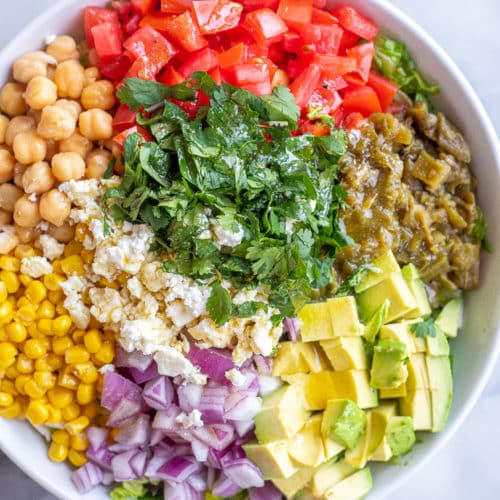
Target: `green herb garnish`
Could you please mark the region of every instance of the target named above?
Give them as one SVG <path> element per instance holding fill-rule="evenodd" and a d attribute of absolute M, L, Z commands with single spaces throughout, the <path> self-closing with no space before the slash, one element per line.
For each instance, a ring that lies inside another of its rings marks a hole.
<path fill-rule="evenodd" d="M 475 242 L 480 242 L 483 250 L 491 253 L 493 251 L 493 247 L 489 241 L 487 234 L 488 224 L 485 217 L 484 213 L 480 207 L 477 207 L 477 218 L 474 226 L 472 232 L 472 237 Z"/>
<path fill-rule="evenodd" d="M 437 333 L 437 328 L 434 322 L 436 318 L 432 316 L 422 321 L 412 324 L 410 328 L 411 332 L 415 334 L 419 338 L 424 338 L 428 336 L 432 337 L 436 337 Z"/>
<path fill-rule="evenodd" d="M 158 488 L 158 494 L 153 494 L 150 489 L 150 483 L 146 480 L 130 480 L 123 482 L 112 490 L 109 495 L 112 500 L 158 500 L 163 499 L 163 488 Z"/>

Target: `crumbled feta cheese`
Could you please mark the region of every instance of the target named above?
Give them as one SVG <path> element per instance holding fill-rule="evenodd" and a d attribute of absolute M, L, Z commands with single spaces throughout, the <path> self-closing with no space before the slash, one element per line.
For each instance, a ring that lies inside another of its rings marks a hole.
<path fill-rule="evenodd" d="M 135 298 L 140 299 L 144 292 L 144 288 L 142 284 L 139 279 L 135 276 L 134 276 L 127 281 L 127 288 L 131 295 Z"/>
<path fill-rule="evenodd" d="M 89 298 L 92 304 L 90 311 L 93 316 L 101 323 L 117 323 L 120 321 L 122 314 L 122 307 L 121 296 L 117 290 L 110 288 L 91 288 L 89 291 Z"/>
<path fill-rule="evenodd" d="M 246 380 L 245 376 L 242 372 L 235 368 L 234 368 L 230 370 L 229 370 L 225 373 L 225 377 L 236 387 L 241 387 L 245 384 Z"/>
<path fill-rule="evenodd" d="M 201 412 L 197 409 L 195 409 L 188 414 L 182 412 L 176 417 L 175 421 L 180 424 L 186 429 L 193 427 L 203 427 L 204 423 L 201 417 Z"/>
<path fill-rule="evenodd" d="M 120 331 L 119 341 L 123 348 L 128 352 L 138 350 L 147 355 L 151 355 L 163 346 L 168 346 L 173 333 L 169 331 L 161 320 L 157 318 L 151 319 L 141 319 L 127 320 L 123 322 Z"/>
<path fill-rule="evenodd" d="M 176 300 L 167 304 L 165 310 L 168 316 L 169 316 L 176 327 L 181 328 L 195 319 L 196 315 L 192 312 L 194 311 L 188 307 L 180 300 Z"/>
<path fill-rule="evenodd" d="M 225 229 L 218 224 L 212 224 L 212 230 L 214 234 L 216 244 L 221 246 L 234 247 L 238 246 L 242 241 L 244 236 L 244 232 L 242 227 L 238 224 L 238 231 L 233 231 Z"/>
<path fill-rule="evenodd" d="M 52 273 L 53 268 L 49 261 L 48 261 L 46 257 L 34 256 L 32 257 L 27 257 L 22 259 L 21 264 L 21 273 L 26 274 L 35 279 L 48 274 Z"/>
<path fill-rule="evenodd" d="M 161 346 L 154 355 L 154 359 L 157 364 L 159 374 L 174 377 L 180 375 L 184 376 L 192 372 L 196 372 L 195 368 L 187 358 L 182 353 L 171 347 L 167 346 Z"/>
<path fill-rule="evenodd" d="M 104 365 L 98 369 L 99 373 L 105 375 L 103 374 L 115 372 L 115 366 L 112 364 L 106 364 Z"/>
<path fill-rule="evenodd" d="M 44 257 L 49 260 L 53 260 L 63 255 L 64 250 L 65 246 L 63 243 L 59 243 L 56 239 L 51 236 L 47 234 L 42 234 L 39 238 L 39 242 L 42 248 Z"/>
<path fill-rule="evenodd" d="M 285 220 L 285 232 L 287 235 L 291 235 L 294 233 L 295 229 L 295 225 L 298 221 L 295 219 L 290 218 L 286 217 Z"/>
<path fill-rule="evenodd" d="M 90 309 L 82 302 L 82 292 L 88 288 L 89 284 L 85 278 L 74 275 L 70 277 L 64 282 L 63 281 L 60 285 L 66 296 L 64 303 L 64 307 L 68 310 L 70 315 L 78 329 L 86 329 L 90 321 Z"/>

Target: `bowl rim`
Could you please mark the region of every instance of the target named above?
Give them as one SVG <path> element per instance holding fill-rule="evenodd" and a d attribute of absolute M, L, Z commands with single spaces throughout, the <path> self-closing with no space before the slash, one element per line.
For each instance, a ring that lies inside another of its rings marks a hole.
<path fill-rule="evenodd" d="M 500 142 L 492 122 L 483 104 L 472 86 L 460 68 L 435 39 L 423 28 L 407 14 L 388 0 L 367 0 L 373 7 L 386 13 L 397 20 L 405 31 L 409 31 L 435 54 L 439 61 L 447 70 L 474 107 L 487 135 L 485 139 L 490 145 L 496 161 L 496 168 L 500 171 Z M 379 493 L 374 496 L 370 496 L 371 500 L 386 498 L 405 483 L 436 455 L 444 447 L 463 424 L 483 392 L 492 374 L 500 355 L 500 325 L 497 325 L 490 352 L 485 361 L 476 387 L 466 398 L 453 423 L 449 423 L 434 441 L 425 455 L 412 463 L 410 467 L 398 470 L 397 476 Z M 79 5 L 79 0 L 58 0 L 43 13 L 32 20 L 9 41 L 0 51 L 0 55 L 17 53 L 18 41 L 24 37 L 33 30 L 42 28 L 50 19 L 64 9 L 72 5 L 77 9 Z M 0 450 L 13 462 L 31 478 L 52 494 L 61 499 L 68 499 L 67 494 L 35 468 L 18 457 L 15 450 L 5 447 L 0 436 Z"/>

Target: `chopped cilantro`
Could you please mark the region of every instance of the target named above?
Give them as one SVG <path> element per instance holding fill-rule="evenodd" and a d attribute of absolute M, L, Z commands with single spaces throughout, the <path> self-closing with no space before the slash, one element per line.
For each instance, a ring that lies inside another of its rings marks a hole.
<path fill-rule="evenodd" d="M 415 334 L 419 338 L 424 338 L 428 336 L 432 337 L 436 337 L 437 333 L 437 328 L 434 322 L 435 318 L 431 316 L 423 321 L 412 324 L 410 328 L 411 332 Z"/>
<path fill-rule="evenodd" d="M 476 242 L 480 242 L 483 250 L 491 253 L 493 251 L 493 247 L 489 241 L 487 234 L 488 224 L 485 217 L 484 213 L 480 207 L 477 207 L 477 217 L 472 233 L 472 237 Z"/>
<path fill-rule="evenodd" d="M 371 271 L 376 273 L 380 273 L 380 270 L 378 268 L 367 262 L 360 265 L 345 281 L 341 284 L 336 293 L 337 296 L 344 296 L 351 295 L 355 287 L 360 284 L 363 279 L 368 271 Z"/>

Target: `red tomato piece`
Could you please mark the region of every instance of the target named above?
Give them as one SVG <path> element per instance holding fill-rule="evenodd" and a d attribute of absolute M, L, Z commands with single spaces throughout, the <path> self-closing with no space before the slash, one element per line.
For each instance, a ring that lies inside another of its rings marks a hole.
<path fill-rule="evenodd" d="M 168 65 L 159 77 L 159 81 L 165 84 L 170 86 L 178 84 L 184 82 L 185 80 L 173 67 L 172 65 Z"/>
<path fill-rule="evenodd" d="M 323 9 L 326 7 L 327 1 L 328 0 L 313 0 L 313 4 L 314 8 L 319 9 Z"/>
<path fill-rule="evenodd" d="M 162 61 L 165 65 L 177 52 L 176 48 L 160 33 L 151 27 L 149 26 L 144 26 L 137 31 L 123 43 L 123 47 L 136 57 L 147 56 L 161 64 Z"/>
<path fill-rule="evenodd" d="M 245 63 L 235 65 L 222 71 L 223 76 L 231 83 L 241 86 L 241 85 L 261 83 L 270 81 L 269 67 L 265 64 L 255 64 Z"/>
<path fill-rule="evenodd" d="M 323 113 L 328 114 L 332 114 L 342 103 L 342 99 L 336 90 L 320 86 L 313 92 L 307 104 L 308 106 L 317 107 L 321 109 Z"/>
<path fill-rule="evenodd" d="M 357 112 L 355 112 L 348 114 L 343 120 L 343 124 L 344 128 L 349 129 L 360 128 L 366 123 L 366 119 L 361 113 Z"/>
<path fill-rule="evenodd" d="M 344 77 L 341 77 L 341 76 L 334 79 L 334 86 L 337 91 L 339 91 L 347 87 L 348 85 L 348 84 L 344 78 Z"/>
<path fill-rule="evenodd" d="M 343 76 L 343 77 L 345 84 L 345 88 L 351 89 L 354 88 L 365 86 L 366 84 L 365 80 L 360 76 L 356 73 L 351 73 Z"/>
<path fill-rule="evenodd" d="M 338 25 L 338 20 L 330 13 L 326 11 L 321 8 L 313 8 L 312 13 L 311 22 L 315 24 L 334 24 Z"/>
<path fill-rule="evenodd" d="M 139 21 L 139 27 L 149 26 L 158 31 L 166 31 L 169 22 L 174 16 L 170 14 L 164 14 L 157 12 L 152 13 L 148 14 Z"/>
<path fill-rule="evenodd" d="M 110 23 L 118 25 L 118 13 L 113 10 L 97 7 L 86 7 L 84 10 L 84 26 L 87 44 L 89 48 L 93 48 L 95 46 L 91 28 L 104 23 Z"/>
<path fill-rule="evenodd" d="M 321 67 L 317 64 L 311 64 L 303 70 L 301 74 L 295 79 L 289 87 L 296 100 L 297 105 L 301 108 L 306 105 L 314 91 L 320 85 L 321 75 Z"/>
<path fill-rule="evenodd" d="M 238 43 L 238 44 L 225 51 L 217 54 L 218 64 L 223 68 L 227 67 L 242 63 L 246 57 L 246 46 L 242 43 Z"/>
<path fill-rule="evenodd" d="M 353 7 L 343 5 L 334 10 L 333 13 L 338 19 L 341 26 L 362 38 L 369 40 L 373 40 L 378 33 L 378 27 L 373 21 L 363 16 Z"/>
<path fill-rule="evenodd" d="M 193 1 L 191 0 L 161 0 L 161 4 L 160 8 L 161 12 L 177 14 L 180 14 L 187 10 L 191 8 Z"/>
<path fill-rule="evenodd" d="M 193 11 L 199 26 L 202 33 L 207 34 L 212 34 L 231 29 L 237 26 L 239 23 L 243 7 L 240 3 L 233 2 L 226 0 L 198 0 L 193 3 Z"/>
<path fill-rule="evenodd" d="M 268 55 L 269 59 L 271 59 L 273 63 L 279 66 L 285 67 L 288 60 L 288 56 L 281 43 L 276 43 L 269 46 L 269 51 Z"/>
<path fill-rule="evenodd" d="M 301 54 L 296 58 L 291 58 L 288 60 L 287 69 L 288 76 L 292 79 L 294 79 L 298 77 L 300 73 L 314 61 L 314 53 L 310 52 L 311 53 Z"/>
<path fill-rule="evenodd" d="M 342 56 L 315 54 L 314 58 L 314 62 L 320 65 L 323 71 L 324 77 L 330 79 L 334 79 L 340 76 L 356 71 L 357 66 L 356 61 L 354 58 Z"/>
<path fill-rule="evenodd" d="M 263 58 L 268 57 L 269 51 L 269 47 L 259 44 L 254 43 L 246 46 L 246 55 L 244 63 L 256 58 Z"/>
<path fill-rule="evenodd" d="M 359 42 L 360 38 L 359 36 L 347 30 L 344 30 L 343 36 L 341 41 L 339 50 L 339 54 L 344 55 L 346 54 L 346 50 L 354 46 Z"/>
<path fill-rule="evenodd" d="M 264 82 L 250 83 L 241 85 L 241 89 L 242 88 L 257 95 L 268 95 L 272 93 L 272 89 L 270 81 L 262 81 Z"/>
<path fill-rule="evenodd" d="M 221 85 L 222 81 L 221 72 L 219 67 L 217 66 L 208 71 L 208 73 L 212 78 L 217 85 Z"/>
<path fill-rule="evenodd" d="M 184 13 L 169 19 L 166 23 L 165 32 L 171 37 L 188 52 L 194 52 L 206 46 L 208 42 L 201 33 L 199 28 L 196 22 L 193 18 L 190 11 L 185 11 Z"/>
<path fill-rule="evenodd" d="M 391 105 L 398 90 L 398 86 L 394 83 L 375 71 L 371 71 L 368 80 L 368 85 L 373 88 L 377 95 L 381 106 L 383 111 L 386 112 Z"/>
<path fill-rule="evenodd" d="M 203 49 L 190 55 L 189 57 L 179 69 L 178 72 L 185 78 L 197 71 L 203 71 L 207 72 L 211 69 L 218 65 L 218 61 L 217 57 L 218 53 L 214 50 L 207 47 Z"/>
<path fill-rule="evenodd" d="M 247 15 L 243 23 L 243 27 L 247 29 L 257 42 L 266 45 L 275 42 L 282 37 L 282 35 L 288 31 L 288 28 L 282 19 L 274 12 L 270 9 L 266 8 L 251 12 Z"/>
<path fill-rule="evenodd" d="M 244 10 L 248 12 L 258 9 L 269 8 L 273 10 L 277 10 L 279 2 L 279 0 L 241 0 L 241 2 L 244 6 Z"/>
<path fill-rule="evenodd" d="M 282 45 L 285 51 L 297 54 L 301 52 L 303 47 L 303 42 L 301 37 L 297 32 L 289 31 L 283 35 Z"/>
<path fill-rule="evenodd" d="M 146 80 L 155 80 L 157 73 L 162 69 L 156 67 L 154 63 L 150 60 L 148 56 L 141 56 L 136 58 L 127 72 L 125 76 L 127 78 L 140 78 Z"/>
<path fill-rule="evenodd" d="M 132 60 L 124 53 L 120 55 L 120 56 L 103 61 L 99 61 L 98 68 L 102 76 L 116 82 L 122 80 L 132 64 Z"/>
<path fill-rule="evenodd" d="M 118 108 L 114 116 L 113 121 L 113 128 L 121 133 L 124 130 L 128 129 L 136 124 L 136 112 L 131 110 L 127 105 L 121 104 Z"/>
<path fill-rule="evenodd" d="M 307 23 L 311 22 L 313 4 L 313 0 L 281 0 L 278 7 L 277 13 L 286 23 L 290 22 L 295 23 Z"/>
<path fill-rule="evenodd" d="M 139 13 L 143 16 L 149 12 L 153 7 L 156 2 L 154 1 L 156 0 L 130 0 L 132 7 Z"/>
<path fill-rule="evenodd" d="M 336 25 L 309 24 L 303 26 L 301 34 L 305 45 L 307 45 L 310 49 L 322 54 L 337 55 L 340 47 L 340 43 L 343 35 L 343 29 Z"/>
<path fill-rule="evenodd" d="M 125 130 L 113 138 L 113 141 L 118 144 L 122 149 L 128 136 L 133 133 L 137 133 L 147 142 L 154 140 L 149 133 L 143 128 L 138 125 L 135 125 Z"/>
<path fill-rule="evenodd" d="M 343 106 L 346 112 L 346 113 L 357 112 L 361 113 L 362 115 L 366 117 L 376 112 L 381 112 L 382 110 L 381 106 L 376 93 L 371 87 L 366 86 L 345 91 L 343 98 Z"/>
<path fill-rule="evenodd" d="M 369 42 L 367 43 L 363 43 L 349 49 L 347 49 L 347 55 L 356 59 L 357 63 L 357 71 L 361 77 L 365 82 L 368 80 L 369 75 L 373 60 L 375 50 L 373 42 Z"/>
<path fill-rule="evenodd" d="M 119 1 L 121 0 L 111 1 L 111 8 L 117 12 L 120 20 L 121 21 L 123 22 L 130 18 L 133 15 L 132 12 L 133 9 L 131 3 L 125 2 Z"/>
<path fill-rule="evenodd" d="M 91 31 L 94 41 L 95 48 L 98 55 L 101 60 L 107 59 L 119 56 L 122 52 L 122 47 L 120 37 L 120 28 L 118 23 L 106 22 L 92 27 Z"/>

